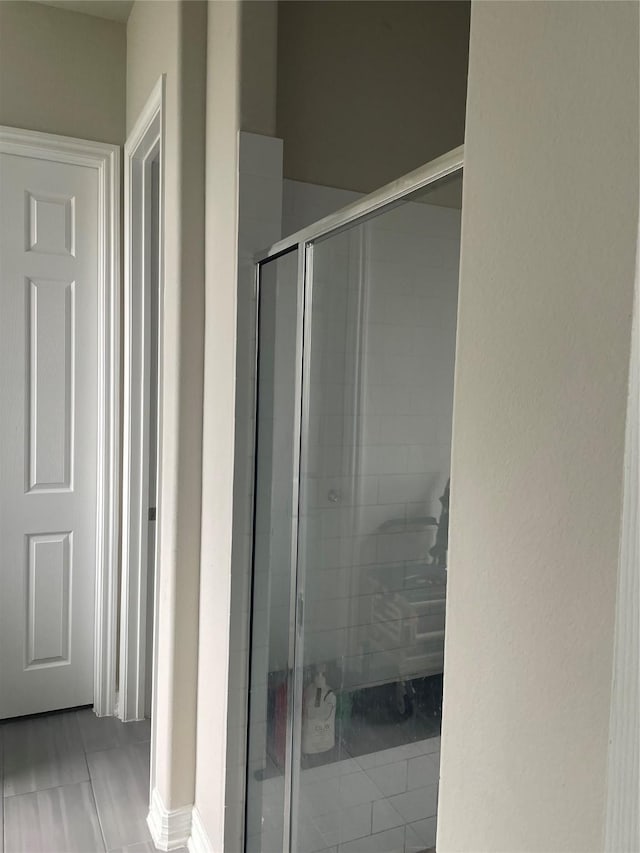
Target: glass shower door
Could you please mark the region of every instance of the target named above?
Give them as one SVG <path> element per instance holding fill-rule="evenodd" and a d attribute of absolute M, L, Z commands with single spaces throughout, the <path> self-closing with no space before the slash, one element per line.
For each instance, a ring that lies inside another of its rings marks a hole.
<path fill-rule="evenodd" d="M 418 853 L 434 846 L 438 787 L 446 583 L 449 477 L 458 280 L 460 209 L 431 202 L 430 192 L 316 242 L 308 250 L 297 580 L 303 618 L 296 645 L 291 848 L 296 853 Z"/>
<path fill-rule="evenodd" d="M 287 791 L 291 754 L 290 722 L 292 706 L 291 664 L 294 638 L 295 551 L 296 547 L 300 400 L 300 312 L 298 278 L 298 252 L 294 250 L 261 266 L 258 311 L 257 417 L 253 552 L 252 633 L 250 666 L 247 777 L 246 848 L 251 853 L 279 853 L 288 848 L 290 801 Z"/>
<path fill-rule="evenodd" d="M 461 194 L 461 151 L 456 151 L 435 162 L 425 191 L 397 200 L 412 175 L 335 218 L 321 221 L 275 249 L 282 253 L 259 263 L 257 399 L 245 849 L 251 853 L 429 853 L 435 844 L 438 789 L 448 543 L 449 477 L 457 309 Z"/>

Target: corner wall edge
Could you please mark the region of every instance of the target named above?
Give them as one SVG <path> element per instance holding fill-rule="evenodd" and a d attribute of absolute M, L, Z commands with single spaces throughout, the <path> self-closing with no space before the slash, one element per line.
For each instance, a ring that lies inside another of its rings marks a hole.
<path fill-rule="evenodd" d="M 195 805 L 192 810 L 191 825 L 191 834 L 188 840 L 187 847 L 189 853 L 215 853 L 214 848 L 205 829 L 197 807 Z"/>
<path fill-rule="evenodd" d="M 158 849 L 164 851 L 170 851 L 186 847 L 192 831 L 192 813 L 193 809 L 191 805 L 172 810 L 167 809 L 158 790 L 154 788 L 151 794 L 150 810 L 147 817 L 147 824 L 151 834 L 153 842 Z"/>

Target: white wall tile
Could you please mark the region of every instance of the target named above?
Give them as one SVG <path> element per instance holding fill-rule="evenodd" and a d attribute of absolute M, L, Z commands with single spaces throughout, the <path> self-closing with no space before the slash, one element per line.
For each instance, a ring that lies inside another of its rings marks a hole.
<path fill-rule="evenodd" d="M 373 475 L 398 475 L 406 473 L 408 469 L 408 447 L 404 445 L 371 443 L 373 444 L 363 447 L 361 473 L 366 476 Z M 381 502 L 387 502 L 383 496 Z M 403 496 L 403 501 L 408 499 Z"/>
<path fill-rule="evenodd" d="M 375 833 L 396 827 L 405 826 L 405 819 L 393 806 L 388 799 L 381 799 L 373 803 L 372 814 L 372 832 Z"/>
<path fill-rule="evenodd" d="M 334 778 L 316 779 L 309 780 L 303 772 L 301 777 L 298 802 L 301 816 L 318 817 L 337 812 L 342 808 L 339 785 Z"/>
<path fill-rule="evenodd" d="M 379 488 L 379 502 L 384 504 L 391 503 L 426 501 L 428 485 L 423 474 L 392 474 L 380 479 Z"/>
<path fill-rule="evenodd" d="M 247 853 L 281 853 L 283 841 L 281 832 L 269 831 L 271 832 L 248 834 L 246 845 Z"/>
<path fill-rule="evenodd" d="M 370 801 L 336 812 L 315 818 L 314 822 L 328 845 L 339 844 L 371 835 L 371 823 L 372 805 Z"/>
<path fill-rule="evenodd" d="M 433 785 L 415 789 L 389 798 L 389 802 L 399 813 L 408 824 L 418 820 L 436 815 L 437 809 L 438 785 Z"/>
<path fill-rule="evenodd" d="M 334 780 L 350 773 L 357 772 L 360 768 L 359 763 L 354 759 L 346 759 L 341 761 L 333 762 L 307 769 L 302 770 L 300 776 L 302 780 L 316 781 L 326 779 L 330 779 Z"/>
<path fill-rule="evenodd" d="M 340 777 L 339 787 L 340 797 L 342 801 L 343 807 L 348 807 L 381 799 L 379 798 L 381 793 L 368 774 L 361 770 L 356 772 Z"/>
<path fill-rule="evenodd" d="M 393 829 L 353 841 L 339 846 L 339 853 L 403 853 L 404 849 L 404 827 L 399 827 Z"/>
<path fill-rule="evenodd" d="M 297 827 L 297 833 L 293 837 L 297 839 L 295 842 L 295 849 L 301 853 L 317 853 L 327 849 L 327 843 L 312 818 L 301 818 Z"/>
<path fill-rule="evenodd" d="M 427 786 L 439 783 L 439 761 L 437 757 L 432 755 L 422 755 L 408 760 L 407 790 Z"/>
<path fill-rule="evenodd" d="M 406 791 L 407 787 L 407 761 L 396 761 L 377 767 L 372 767 L 366 770 L 367 774 L 371 779 L 384 797 L 392 796 Z"/>
<path fill-rule="evenodd" d="M 356 758 L 357 764 L 366 771 L 375 767 L 380 767 L 392 763 L 398 763 L 406 760 L 407 756 L 402 753 L 400 747 L 394 747 L 385 750 L 381 750 L 377 752 L 365 754 Z"/>
<path fill-rule="evenodd" d="M 406 841 L 405 839 L 407 853 L 417 853 L 435 847 L 436 841 L 437 818 L 434 816 L 409 824 L 407 828 Z"/>

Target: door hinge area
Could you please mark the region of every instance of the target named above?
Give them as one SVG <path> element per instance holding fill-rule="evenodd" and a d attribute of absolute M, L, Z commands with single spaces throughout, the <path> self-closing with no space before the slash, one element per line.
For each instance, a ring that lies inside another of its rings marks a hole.
<path fill-rule="evenodd" d="M 148 510 L 148 521 L 156 521 L 156 507 L 150 507 Z"/>

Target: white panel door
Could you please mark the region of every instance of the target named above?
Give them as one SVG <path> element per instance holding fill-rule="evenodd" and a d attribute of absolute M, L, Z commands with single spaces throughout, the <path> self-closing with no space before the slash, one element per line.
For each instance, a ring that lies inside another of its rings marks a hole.
<path fill-rule="evenodd" d="M 0 719 L 93 703 L 96 558 L 96 515 L 98 400 L 98 178 L 96 169 L 5 153 L 0 155 Z"/>

